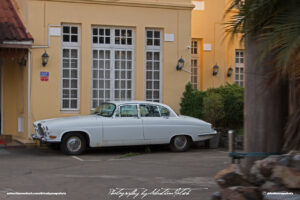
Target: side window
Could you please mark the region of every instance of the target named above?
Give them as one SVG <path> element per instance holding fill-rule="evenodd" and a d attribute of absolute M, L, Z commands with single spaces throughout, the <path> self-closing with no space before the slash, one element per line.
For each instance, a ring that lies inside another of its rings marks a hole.
<path fill-rule="evenodd" d="M 169 117 L 170 116 L 170 112 L 167 108 L 160 106 L 160 112 L 162 117 Z"/>
<path fill-rule="evenodd" d="M 120 117 L 138 117 L 138 112 L 137 105 L 124 105 L 120 107 Z"/>
<path fill-rule="evenodd" d="M 158 107 L 153 105 L 140 105 L 140 109 L 141 117 L 160 117 L 160 115 Z"/>

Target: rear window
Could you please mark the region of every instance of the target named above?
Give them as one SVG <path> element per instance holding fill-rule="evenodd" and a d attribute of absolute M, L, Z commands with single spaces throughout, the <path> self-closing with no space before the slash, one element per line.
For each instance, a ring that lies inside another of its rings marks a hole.
<path fill-rule="evenodd" d="M 170 116 L 170 112 L 169 109 L 166 108 L 162 106 L 159 106 L 161 115 L 163 117 L 169 117 Z"/>

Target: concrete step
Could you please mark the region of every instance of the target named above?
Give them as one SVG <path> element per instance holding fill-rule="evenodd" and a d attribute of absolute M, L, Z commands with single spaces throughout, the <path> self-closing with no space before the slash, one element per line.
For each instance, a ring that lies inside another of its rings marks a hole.
<path fill-rule="evenodd" d="M 13 140 L 9 142 L 5 142 L 2 140 L 0 140 L 0 149 L 13 149 L 26 148 L 26 145 L 19 142 L 15 140 Z"/>

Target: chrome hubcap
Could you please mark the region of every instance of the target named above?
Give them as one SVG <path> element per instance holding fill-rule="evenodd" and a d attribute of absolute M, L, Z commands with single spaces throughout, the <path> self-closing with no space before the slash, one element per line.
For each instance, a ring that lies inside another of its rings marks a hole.
<path fill-rule="evenodd" d="M 188 141 L 187 140 L 185 136 L 178 136 L 176 137 L 175 137 L 174 142 L 175 146 L 179 149 L 182 149 L 186 146 Z"/>
<path fill-rule="evenodd" d="M 80 137 L 79 139 L 77 136 L 73 136 L 69 138 L 67 142 L 67 147 L 70 152 L 76 152 L 80 150 L 82 144 L 81 143 Z"/>

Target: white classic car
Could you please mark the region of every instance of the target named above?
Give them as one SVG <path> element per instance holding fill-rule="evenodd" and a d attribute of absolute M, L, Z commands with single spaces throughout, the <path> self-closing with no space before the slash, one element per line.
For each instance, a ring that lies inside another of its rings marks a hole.
<path fill-rule="evenodd" d="M 168 106 L 163 104 L 143 101 L 131 101 L 127 102 L 111 102 L 103 103 L 98 107 L 94 111 L 91 115 L 51 119 L 43 120 L 34 122 L 35 134 L 31 135 L 34 140 L 38 140 L 44 143 L 58 143 L 63 153 L 71 155 L 75 155 L 83 153 L 87 147 L 97 147 L 135 145 L 169 144 L 172 151 L 184 151 L 188 150 L 192 142 L 206 140 L 212 138 L 216 133 L 209 123 L 203 121 L 195 118 L 184 116 L 179 116 Z"/>

